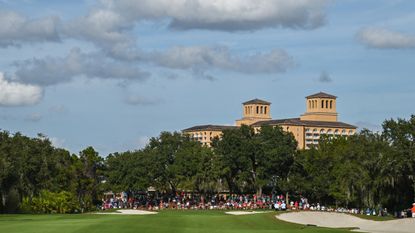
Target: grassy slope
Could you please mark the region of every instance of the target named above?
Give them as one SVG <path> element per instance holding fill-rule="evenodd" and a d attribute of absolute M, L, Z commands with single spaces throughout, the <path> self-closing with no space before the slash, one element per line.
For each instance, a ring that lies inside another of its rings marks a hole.
<path fill-rule="evenodd" d="M 358 217 L 364 219 L 376 221 L 385 221 L 394 220 L 397 219 L 391 216 L 379 217 L 381 216 L 372 216 L 357 214 L 350 214 L 353 216 Z"/>
<path fill-rule="evenodd" d="M 239 216 L 226 215 L 222 212 L 216 211 L 164 211 L 156 215 L 133 216 L 95 215 L 91 214 L 77 215 L 0 215 L 0 232 L 5 233 L 71 233 L 76 232 L 95 233 L 105 233 L 109 232 L 124 233 L 136 232 L 145 233 L 161 233 L 165 232 L 174 233 L 219 233 L 223 232 L 232 233 L 262 233 L 275 232 L 294 233 L 298 232 L 305 233 L 311 233 L 324 232 L 328 233 L 349 232 L 345 230 L 340 230 L 302 226 L 279 221 L 274 217 L 275 213 L 269 213 L 253 215 Z"/>

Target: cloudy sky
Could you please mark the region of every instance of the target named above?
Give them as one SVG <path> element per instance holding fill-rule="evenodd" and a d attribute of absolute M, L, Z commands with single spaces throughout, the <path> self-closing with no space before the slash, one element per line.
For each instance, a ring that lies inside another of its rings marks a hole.
<path fill-rule="evenodd" d="M 283 0 L 78 0 L 69 1 L 27 0 L 0 0 L 0 128 L 12 132 L 19 131 L 32 137 L 40 133 L 47 135 L 55 145 L 75 153 L 92 144 L 104 157 L 110 152 L 141 148 L 151 136 L 156 136 L 162 131 L 174 131 L 200 124 L 233 124 L 242 114 L 241 103 L 252 98 L 261 98 L 272 102 L 271 115 L 275 118 L 297 117 L 305 111 L 305 96 L 321 91 L 327 92 L 338 96 L 338 112 L 342 121 L 375 130 L 379 128 L 384 119 L 401 117 L 406 118 L 414 114 L 415 88 L 415 3 L 411 0 L 346 0 L 342 1 L 308 0 L 287 1 Z"/>

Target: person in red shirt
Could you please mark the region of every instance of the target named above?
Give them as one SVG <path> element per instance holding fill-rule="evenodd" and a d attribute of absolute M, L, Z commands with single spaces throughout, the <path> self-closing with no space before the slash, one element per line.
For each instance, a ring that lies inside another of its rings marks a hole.
<path fill-rule="evenodd" d="M 415 203 L 413 203 L 412 206 L 411 210 L 412 214 L 412 218 L 415 218 Z"/>

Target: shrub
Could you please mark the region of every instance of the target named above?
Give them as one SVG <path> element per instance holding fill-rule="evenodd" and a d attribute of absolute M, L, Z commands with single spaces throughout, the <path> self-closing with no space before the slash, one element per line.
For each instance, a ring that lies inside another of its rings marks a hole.
<path fill-rule="evenodd" d="M 79 212 L 80 206 L 79 208 L 79 203 L 76 198 L 74 194 L 65 191 L 57 192 L 51 192 L 46 190 L 42 190 L 39 195 L 40 196 L 30 198 L 28 197 L 23 198 L 21 206 L 21 210 L 25 212 L 36 213 L 59 213 L 59 214 Z"/>

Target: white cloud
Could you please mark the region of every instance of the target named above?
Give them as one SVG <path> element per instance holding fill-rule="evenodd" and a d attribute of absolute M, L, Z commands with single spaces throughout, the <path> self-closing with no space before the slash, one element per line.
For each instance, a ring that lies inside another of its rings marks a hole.
<path fill-rule="evenodd" d="M 8 13 L 6 26 L 0 26 L 0 35 L 5 34 L 7 43 L 16 43 L 23 38 L 28 41 L 47 40 L 57 40 L 61 38 L 75 38 L 91 42 L 101 49 L 99 52 L 86 54 L 76 48 L 71 50 L 67 56 L 59 58 L 54 57 L 36 58 L 14 63 L 16 70 L 12 78 L 22 83 L 33 84 L 43 86 L 52 85 L 72 81 L 75 77 L 102 78 L 124 80 L 144 80 L 149 77 L 149 73 L 141 71 L 137 64 L 150 63 L 157 66 L 171 69 L 192 71 L 193 76 L 212 80 L 215 78 L 206 73 L 210 70 L 221 70 L 233 72 L 253 74 L 264 73 L 277 73 L 284 72 L 295 65 L 292 58 L 285 51 L 277 49 L 266 52 L 245 55 L 237 54 L 226 47 L 210 46 L 178 46 L 162 51 L 143 51 L 137 45 L 133 31 L 137 23 L 141 21 L 167 21 L 170 28 L 181 29 L 202 29 L 227 31 L 244 30 L 257 30 L 263 28 L 279 27 L 301 29 L 311 29 L 321 26 L 324 22 L 327 0 L 299 0 L 295 1 L 277 0 L 214 0 L 210 1 L 200 0 L 102 0 L 94 5 L 87 14 L 68 22 L 59 23 L 58 18 L 44 18 L 36 20 L 30 20 L 14 13 Z M 19 34 L 10 27 L 12 19 L 17 22 Z M 128 101 L 126 102 L 142 104 L 142 101 Z"/>
<path fill-rule="evenodd" d="M 160 66 L 175 69 L 180 69 L 185 70 L 189 69 L 193 71 L 195 75 L 205 75 L 206 77 L 205 71 L 212 69 L 218 69 L 243 73 L 275 73 L 284 72 L 295 65 L 293 59 L 285 51 L 276 49 L 269 52 L 259 53 L 248 55 L 237 55 L 233 53 L 226 47 L 214 47 L 194 46 L 192 47 L 174 47 L 166 51 L 147 54 L 146 59 Z M 207 78 L 211 78 L 209 75 Z"/>
<path fill-rule="evenodd" d="M 37 19 L 29 19 L 15 12 L 11 11 L 5 11 L 0 9 L 0 47 L 11 46 L 15 46 L 19 45 L 24 42 L 32 42 L 59 41 L 60 39 L 58 31 L 58 26 L 60 22 L 59 17 L 48 17 Z"/>
<path fill-rule="evenodd" d="M 328 1 L 324 0 L 298 0 L 294 1 L 278 0 L 203 0 L 143 0 L 139 1 L 131 0 L 102 0 L 101 2 L 105 8 L 122 15 L 130 21 L 149 20 L 159 20 L 170 19 L 170 28 L 183 29 L 205 29 L 231 31 L 240 30 L 255 30 L 268 27 L 279 27 L 309 29 L 319 27 L 324 23 L 325 15 L 324 11 Z"/>
<path fill-rule="evenodd" d="M 27 60 L 22 62 L 15 62 L 16 70 L 13 79 L 17 80 L 21 82 L 45 86 L 57 84 L 71 81 L 73 78 L 83 76 L 90 78 L 117 79 L 119 80 L 140 81 L 145 80 L 150 74 L 140 70 L 136 65 L 129 63 L 117 61 L 107 57 L 103 54 L 90 54 L 82 53 L 79 48 L 73 48 L 66 57 L 58 58 L 49 57 L 41 59 L 35 58 L 31 60 Z"/>
<path fill-rule="evenodd" d="M 42 99 L 43 95 L 43 91 L 40 87 L 32 85 L 18 83 L 9 81 L 5 79 L 3 73 L 0 73 L 0 106 L 13 106 L 32 105 L 38 103 Z"/>
<path fill-rule="evenodd" d="M 122 14 L 105 9 L 101 9 L 93 9 L 86 15 L 69 22 L 64 25 L 64 34 L 72 38 L 77 38 L 83 40 L 89 41 L 101 48 L 110 55 L 117 58 L 131 60 L 137 59 L 138 51 L 135 44 L 135 38 L 128 33 L 134 28 L 134 22 L 128 21 Z"/>
<path fill-rule="evenodd" d="M 328 0 L 298 0 L 294 1 L 280 0 L 166 0 L 101 0 L 99 4 L 94 5 L 86 15 L 67 23 L 63 27 L 63 33 L 69 37 L 90 41 L 114 58 L 126 60 L 141 60 L 141 53 L 136 44 L 136 40 L 132 32 L 138 22 L 145 21 L 167 21 L 169 28 L 182 30 L 195 29 L 201 29 L 227 31 L 250 31 L 265 28 L 274 28 L 311 29 L 319 27 L 325 23 L 325 10 Z"/>
<path fill-rule="evenodd" d="M 263 73 L 279 73 L 284 72 L 295 65 L 293 59 L 285 51 L 276 49 L 269 52 L 258 53 L 247 55 L 237 55 L 232 52 L 226 47 L 212 47 L 195 46 L 191 47 L 174 47 L 165 51 L 155 52 L 142 52 L 140 62 L 148 62 L 164 68 L 184 70 L 190 70 L 197 78 L 214 79 L 206 71 L 216 69 L 233 72 L 254 74 Z M 97 78 L 106 79 L 114 79 L 124 81 L 142 81 L 148 78 L 151 74 L 140 70 L 135 62 L 128 62 L 124 60 L 119 60 L 108 57 L 101 53 L 82 53 L 79 48 L 73 48 L 66 57 L 60 58 L 47 57 L 42 59 L 37 58 L 13 63 L 17 69 L 11 79 L 24 83 L 46 86 L 69 82 L 77 77 Z M 130 104 L 136 104 L 144 105 L 155 104 L 151 101 L 135 97 L 128 97 L 126 102 Z"/>
<path fill-rule="evenodd" d="M 415 36 L 405 34 L 400 32 L 379 28 L 365 28 L 358 32 L 357 36 L 361 43 L 365 44 L 367 46 L 372 48 L 389 49 L 396 49 L 415 48 Z"/>

